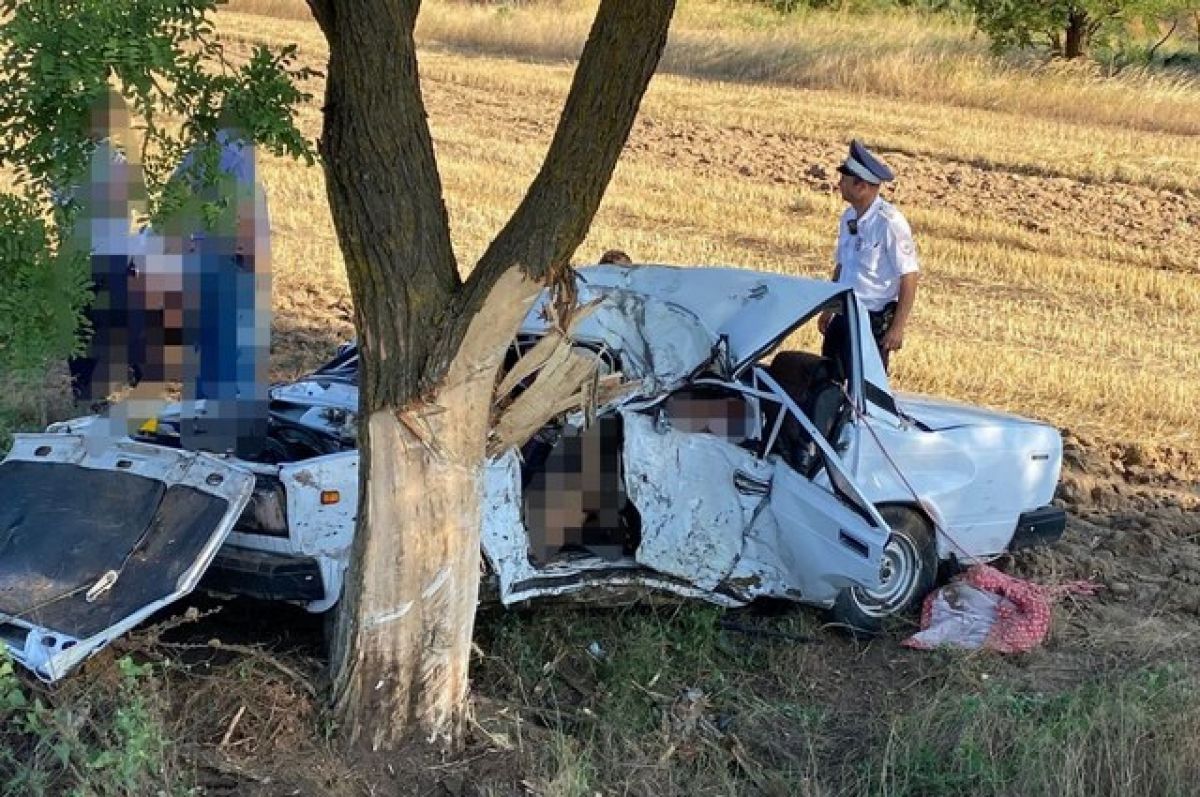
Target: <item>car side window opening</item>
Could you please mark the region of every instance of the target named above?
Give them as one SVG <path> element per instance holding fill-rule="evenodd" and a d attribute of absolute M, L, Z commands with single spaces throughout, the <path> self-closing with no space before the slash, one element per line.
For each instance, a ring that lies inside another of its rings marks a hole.
<path fill-rule="evenodd" d="M 816 322 L 817 314 L 788 340 L 797 342 L 776 353 L 769 363 L 759 363 L 769 375 L 796 404 L 831 446 L 837 449 L 853 410 L 847 396 L 852 394 L 853 345 L 850 334 L 834 336 L 832 351 L 821 352 L 823 341 Z M 776 447 L 785 460 L 801 473 L 811 478 L 820 468 L 820 458 L 816 456 L 816 447 L 797 420 L 785 417 Z M 827 304 L 822 310 L 831 310 L 847 318 L 847 303 L 844 297 Z M 782 405 L 768 404 L 764 408 L 767 429 L 774 424 Z"/>

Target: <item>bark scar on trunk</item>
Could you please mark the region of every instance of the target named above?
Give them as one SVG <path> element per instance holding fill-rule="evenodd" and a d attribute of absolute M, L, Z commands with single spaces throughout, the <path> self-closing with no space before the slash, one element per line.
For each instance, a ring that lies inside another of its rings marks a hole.
<path fill-rule="evenodd" d="M 394 621 L 402 618 L 412 609 L 414 604 L 410 600 L 393 610 L 373 615 L 367 618 L 363 624 L 364 629 L 368 630 Z"/>
<path fill-rule="evenodd" d="M 395 417 L 436 461 L 441 462 L 446 462 L 446 451 L 437 439 L 436 435 L 428 419 L 428 414 L 425 406 L 394 411 Z"/>

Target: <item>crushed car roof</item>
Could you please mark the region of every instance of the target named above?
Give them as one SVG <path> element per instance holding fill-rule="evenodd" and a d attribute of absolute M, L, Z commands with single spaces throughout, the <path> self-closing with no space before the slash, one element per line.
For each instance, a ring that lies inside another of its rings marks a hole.
<path fill-rule="evenodd" d="M 618 266 L 606 265 L 578 269 L 579 303 L 599 302 L 599 306 L 573 330 L 576 339 L 598 341 L 621 354 L 622 369 L 628 377 L 649 380 L 658 387 L 669 388 L 717 359 L 713 347 L 724 346 L 725 369 L 734 374 L 756 360 L 828 301 L 847 292 L 848 288 L 828 281 L 730 268 L 651 265 Z M 548 292 L 543 292 L 528 314 L 520 330 L 524 334 L 542 334 L 549 328 Z"/>

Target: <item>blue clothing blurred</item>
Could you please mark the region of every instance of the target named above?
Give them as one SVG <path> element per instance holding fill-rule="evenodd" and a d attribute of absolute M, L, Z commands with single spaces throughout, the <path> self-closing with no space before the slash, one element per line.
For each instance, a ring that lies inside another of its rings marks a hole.
<path fill-rule="evenodd" d="M 216 137 L 216 174 L 205 174 L 213 154 L 196 148 L 179 165 L 173 179 L 182 180 L 192 194 L 182 213 L 185 248 L 183 264 L 185 348 L 183 434 L 184 447 L 221 452 L 231 450 L 243 457 L 255 456 L 266 437 L 270 310 L 268 225 L 265 194 L 256 180 L 253 145 L 231 130 L 221 130 Z"/>

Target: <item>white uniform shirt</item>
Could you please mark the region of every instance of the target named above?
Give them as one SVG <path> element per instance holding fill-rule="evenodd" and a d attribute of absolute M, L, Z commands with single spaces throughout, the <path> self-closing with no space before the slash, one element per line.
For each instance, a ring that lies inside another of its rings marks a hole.
<path fill-rule="evenodd" d="M 853 207 L 848 207 L 841 217 L 836 255 L 840 284 L 850 286 L 869 311 L 879 311 L 898 297 L 901 276 L 917 272 L 919 268 L 915 246 L 909 224 L 896 208 L 879 196 L 860 218 Z M 848 222 L 857 218 L 857 233 L 851 235 Z"/>

